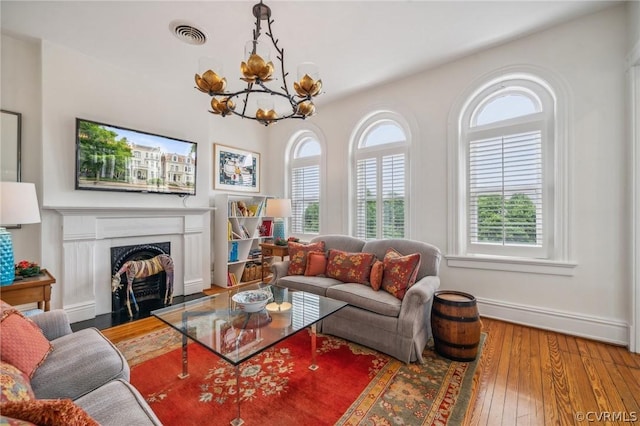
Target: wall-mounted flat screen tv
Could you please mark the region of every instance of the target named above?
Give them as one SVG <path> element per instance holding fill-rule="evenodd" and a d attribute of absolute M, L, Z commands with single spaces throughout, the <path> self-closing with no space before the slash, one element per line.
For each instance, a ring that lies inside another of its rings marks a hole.
<path fill-rule="evenodd" d="M 196 195 L 196 165 L 197 143 L 82 119 L 76 117 L 76 189 L 188 195 Z"/>

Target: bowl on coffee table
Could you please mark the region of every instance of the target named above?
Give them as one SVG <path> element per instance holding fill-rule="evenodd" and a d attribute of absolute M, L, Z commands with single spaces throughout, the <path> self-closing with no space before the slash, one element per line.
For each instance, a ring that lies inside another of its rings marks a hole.
<path fill-rule="evenodd" d="M 232 299 L 242 311 L 249 313 L 259 312 L 263 310 L 272 297 L 271 293 L 265 290 L 250 290 L 237 293 L 232 296 Z"/>

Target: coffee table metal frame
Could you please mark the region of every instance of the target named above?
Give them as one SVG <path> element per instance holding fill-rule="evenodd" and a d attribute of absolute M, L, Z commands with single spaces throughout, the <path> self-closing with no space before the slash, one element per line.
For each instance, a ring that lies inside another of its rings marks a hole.
<path fill-rule="evenodd" d="M 309 369 L 314 371 L 318 369 L 316 361 L 316 323 L 346 306 L 346 303 L 310 293 L 285 289 L 261 283 L 251 285 L 232 289 L 226 292 L 170 306 L 150 312 L 151 314 L 182 334 L 182 372 L 177 376 L 183 379 L 188 377 L 188 340 L 190 339 L 217 355 L 234 366 L 236 381 L 237 417 L 231 421 L 231 426 L 239 426 L 245 424 L 240 415 L 240 364 L 307 327 L 311 328 L 311 343 L 312 361 Z M 260 312 L 248 313 L 241 310 L 237 303 L 232 300 L 233 294 L 243 291 L 261 289 L 270 291 L 284 293 L 284 299 L 280 298 L 277 303 L 273 302 Z M 248 335 L 255 336 L 254 340 L 245 344 L 242 339 Z"/>

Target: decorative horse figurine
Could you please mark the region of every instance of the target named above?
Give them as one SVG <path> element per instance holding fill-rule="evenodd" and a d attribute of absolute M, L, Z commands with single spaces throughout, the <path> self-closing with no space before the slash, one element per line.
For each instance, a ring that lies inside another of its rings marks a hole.
<path fill-rule="evenodd" d="M 173 297 L 173 284 L 174 266 L 172 258 L 166 254 L 162 254 L 150 259 L 125 262 L 111 280 L 112 294 L 122 287 L 120 276 L 125 272 L 127 281 L 127 285 L 126 296 L 127 294 L 126 304 L 130 318 L 133 317 L 130 300 L 130 297 L 133 301 L 136 312 L 140 311 L 132 289 L 132 283 L 135 278 L 143 278 L 157 274 L 163 271 L 166 273 L 166 288 L 164 300 L 164 305 L 171 305 Z"/>

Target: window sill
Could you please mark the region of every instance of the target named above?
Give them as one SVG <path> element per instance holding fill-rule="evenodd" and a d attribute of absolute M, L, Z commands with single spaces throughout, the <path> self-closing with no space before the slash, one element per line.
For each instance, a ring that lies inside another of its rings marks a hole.
<path fill-rule="evenodd" d="M 566 276 L 574 276 L 577 263 L 533 259 L 491 256 L 457 255 L 446 255 L 447 266 L 457 268 L 465 268 L 529 273 L 553 275 Z"/>

